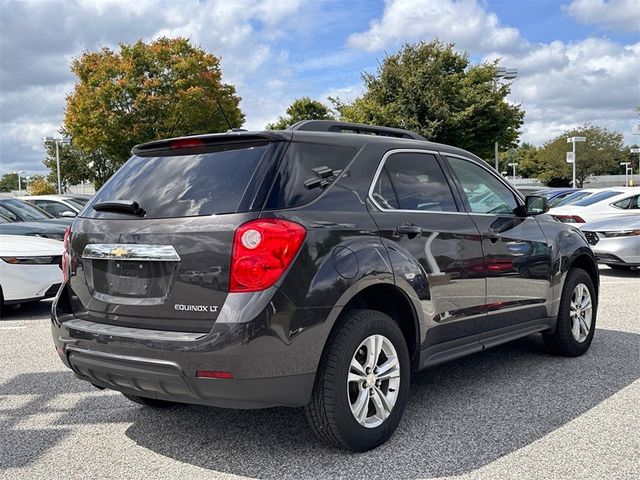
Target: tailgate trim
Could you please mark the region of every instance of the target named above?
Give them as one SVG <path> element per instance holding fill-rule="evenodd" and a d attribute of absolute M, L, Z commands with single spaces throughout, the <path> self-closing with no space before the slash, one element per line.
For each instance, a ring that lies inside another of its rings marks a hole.
<path fill-rule="evenodd" d="M 172 245 L 128 244 L 109 244 L 88 244 L 84 249 L 82 255 L 83 259 L 135 261 L 147 261 L 178 262 L 182 260 Z"/>

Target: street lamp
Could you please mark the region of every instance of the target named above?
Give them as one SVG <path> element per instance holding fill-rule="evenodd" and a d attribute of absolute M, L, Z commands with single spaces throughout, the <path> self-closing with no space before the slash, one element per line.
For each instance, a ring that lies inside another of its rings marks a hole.
<path fill-rule="evenodd" d="M 28 191 L 29 186 L 29 182 L 31 178 L 32 177 L 28 176 L 26 178 L 25 176 L 26 184 L 26 190 Z"/>
<path fill-rule="evenodd" d="M 495 72 L 494 79 L 497 81 L 501 79 L 510 80 L 517 78 L 518 74 L 518 70 L 515 68 L 497 67 Z M 495 170 L 499 172 L 499 159 L 498 161 L 499 146 L 496 140 L 494 144 L 495 164 Z"/>
<path fill-rule="evenodd" d="M 61 194 L 61 181 L 60 170 L 59 147 L 60 144 L 68 145 L 71 141 L 67 138 L 56 138 L 48 136 L 43 138 L 44 144 L 52 142 L 55 142 L 56 148 L 56 156 L 57 176 L 58 194 Z"/>
<path fill-rule="evenodd" d="M 575 136 L 567 139 L 567 143 L 572 143 L 572 154 L 567 160 L 568 163 L 572 163 L 572 184 L 573 188 L 577 188 L 576 185 L 576 160 L 575 156 L 576 150 L 575 142 L 585 142 L 587 137 L 579 136 Z M 571 161 L 568 161 L 570 157 Z"/>
<path fill-rule="evenodd" d="M 518 165 L 518 163 L 514 162 L 510 163 L 507 165 L 513 168 L 513 184 L 515 187 L 516 179 L 516 168 Z"/>
<path fill-rule="evenodd" d="M 625 187 L 628 186 L 628 178 L 629 168 L 630 162 L 619 162 L 620 165 L 625 167 Z"/>
<path fill-rule="evenodd" d="M 18 178 L 18 186 L 19 198 L 21 195 L 21 174 L 25 172 L 23 171 L 15 171 L 17 172 L 12 172 L 16 174 L 17 174 Z"/>

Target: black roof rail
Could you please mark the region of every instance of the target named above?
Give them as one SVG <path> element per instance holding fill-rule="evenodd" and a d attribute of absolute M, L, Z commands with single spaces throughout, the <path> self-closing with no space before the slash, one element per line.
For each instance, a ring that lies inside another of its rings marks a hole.
<path fill-rule="evenodd" d="M 336 132 L 341 133 L 348 133 L 363 134 L 422 140 L 425 142 L 426 138 L 414 132 L 406 130 L 388 127 L 375 126 L 355 123 L 342 122 L 330 120 L 304 120 L 290 126 L 285 130 L 294 131 Z"/>

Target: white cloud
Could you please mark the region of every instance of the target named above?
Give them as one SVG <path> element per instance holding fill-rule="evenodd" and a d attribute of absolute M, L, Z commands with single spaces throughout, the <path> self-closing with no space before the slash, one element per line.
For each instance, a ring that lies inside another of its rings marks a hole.
<path fill-rule="evenodd" d="M 640 31 L 640 0 L 573 0 L 569 5 L 562 7 L 565 12 L 576 19 L 583 24 L 600 26 L 610 30 L 620 30 L 630 32 L 635 32 Z"/>
<path fill-rule="evenodd" d="M 382 18 L 371 22 L 369 30 L 351 35 L 348 42 L 353 47 L 368 51 L 380 51 L 404 42 L 436 38 L 445 41 L 455 42 L 458 48 L 473 52 L 502 51 L 517 51 L 526 46 L 527 42 L 521 36 L 517 29 L 501 25 L 497 16 L 487 11 L 475 0 L 436 0 L 432 1 L 416 0 L 387 0 Z"/>

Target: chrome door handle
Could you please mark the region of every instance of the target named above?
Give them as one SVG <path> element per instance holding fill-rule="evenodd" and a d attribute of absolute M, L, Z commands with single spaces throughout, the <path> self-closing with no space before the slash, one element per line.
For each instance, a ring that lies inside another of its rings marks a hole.
<path fill-rule="evenodd" d="M 493 232 L 485 232 L 482 237 L 494 243 L 500 240 L 501 236 L 500 234 Z"/>

